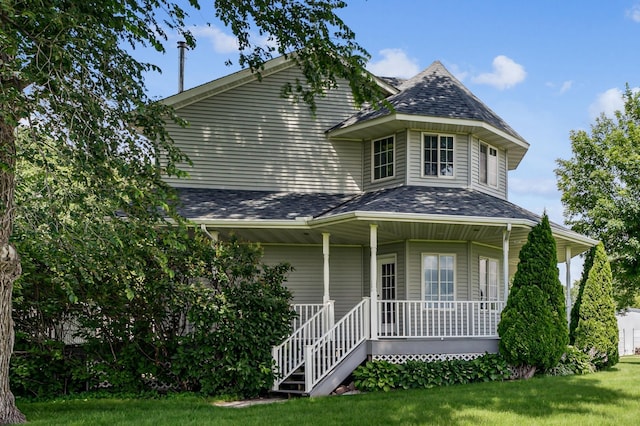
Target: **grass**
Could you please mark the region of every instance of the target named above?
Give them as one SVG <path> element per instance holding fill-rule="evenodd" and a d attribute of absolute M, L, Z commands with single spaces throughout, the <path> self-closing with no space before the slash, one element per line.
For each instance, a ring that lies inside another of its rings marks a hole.
<path fill-rule="evenodd" d="M 26 414 L 30 425 L 263 425 L 322 425 L 367 424 L 401 425 L 408 424 L 483 425 L 605 425 L 636 424 L 640 414 L 640 357 L 624 357 L 618 365 L 609 370 L 585 376 L 555 377 L 542 377 L 524 381 L 483 383 L 430 389 L 307 399 L 295 399 L 279 403 L 238 408 L 217 407 L 212 400 L 193 396 L 168 398 L 157 400 L 130 400 L 110 399 L 60 400 L 48 402 L 18 401 L 19 408 Z"/>

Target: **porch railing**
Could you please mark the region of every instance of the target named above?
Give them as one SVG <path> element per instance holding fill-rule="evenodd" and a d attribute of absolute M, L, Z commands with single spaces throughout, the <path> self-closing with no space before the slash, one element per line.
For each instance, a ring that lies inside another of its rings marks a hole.
<path fill-rule="evenodd" d="M 325 307 L 325 304 L 320 303 L 318 304 L 296 304 L 292 305 L 293 310 L 297 313 L 297 317 L 292 320 L 292 332 L 296 331 L 312 317 Z"/>
<path fill-rule="evenodd" d="M 370 320 L 370 298 L 365 298 L 335 324 L 326 334 L 312 345 L 305 347 L 305 390 L 308 394 L 313 388 L 361 343 L 369 338 L 370 330 L 369 326 Z"/>
<path fill-rule="evenodd" d="M 293 332 L 288 339 L 278 346 L 272 349 L 272 355 L 276 364 L 277 374 L 277 378 L 274 382 L 273 389 L 276 390 L 281 383 L 293 372 L 304 364 L 305 347 L 314 343 L 326 333 L 333 325 L 334 318 L 333 307 L 333 300 L 327 303 L 318 305 L 294 305 L 294 309 L 299 313 L 299 318 L 307 318 L 302 324 L 294 323 L 298 326 L 293 328 Z"/>
<path fill-rule="evenodd" d="M 379 337 L 390 338 L 416 338 L 439 337 L 443 338 L 456 337 L 497 337 L 497 327 L 505 302 L 499 301 L 461 301 L 439 302 L 397 300 L 391 301 L 378 301 L 378 322 L 377 326 Z"/>

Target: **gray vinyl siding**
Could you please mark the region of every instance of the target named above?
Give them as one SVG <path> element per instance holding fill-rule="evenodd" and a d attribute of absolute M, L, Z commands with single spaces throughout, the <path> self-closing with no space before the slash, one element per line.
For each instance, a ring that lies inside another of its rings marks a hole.
<path fill-rule="evenodd" d="M 470 300 L 469 298 L 472 293 L 470 287 L 470 277 L 468 273 L 469 267 L 469 244 L 465 242 L 417 242 L 413 241 L 409 242 L 408 257 L 408 272 L 407 276 L 408 296 L 408 300 L 422 300 L 422 254 L 451 254 L 455 255 L 455 299 L 461 301 Z"/>
<path fill-rule="evenodd" d="M 471 152 L 471 160 L 470 164 L 471 168 L 471 186 L 476 189 L 503 199 L 507 199 L 507 174 L 508 172 L 506 151 L 493 146 L 498 152 L 498 187 L 493 187 L 486 184 L 480 183 L 479 157 L 481 140 L 472 137 Z"/>
<path fill-rule="evenodd" d="M 176 113 L 189 122 L 187 129 L 168 124 L 169 130 L 176 143 L 192 160 L 193 166 L 183 165 L 182 169 L 189 173 L 190 179 L 166 179 L 172 186 L 257 190 L 342 193 L 360 191 L 362 187 L 362 142 L 344 141 L 328 141 L 324 131 L 354 113 L 352 98 L 348 85 L 344 84 L 317 100 L 317 109 L 315 118 L 305 103 L 294 104 L 280 95 L 282 86 L 302 76 L 296 67 L 292 67 L 264 77 L 262 82 L 254 81 L 204 99 L 179 109 Z"/>
<path fill-rule="evenodd" d="M 369 191 L 384 188 L 394 187 L 402 185 L 406 182 L 406 172 L 407 134 L 406 130 L 392 135 L 380 135 L 380 138 L 394 136 L 395 140 L 394 145 L 395 149 L 394 168 L 394 176 L 390 178 L 381 179 L 373 181 L 372 160 L 372 147 L 374 139 L 365 141 L 363 147 L 363 183 L 365 191 Z"/>
<path fill-rule="evenodd" d="M 322 303 L 324 290 L 323 263 L 322 246 L 276 245 L 264 245 L 264 262 L 271 265 L 284 261 L 290 263 L 294 269 L 289 275 L 285 285 L 294 294 L 294 303 Z M 329 259 L 330 267 L 330 298 L 335 301 L 335 310 L 336 318 L 340 318 L 362 299 L 363 291 L 363 280 L 362 249 L 358 247 L 341 247 L 330 247 L 330 255 Z"/>
<path fill-rule="evenodd" d="M 503 254 L 501 249 L 475 244 L 471 244 L 471 260 L 470 264 L 471 272 L 471 290 L 472 300 L 480 300 L 479 287 L 479 265 L 481 257 L 498 260 L 498 294 L 499 300 L 503 300 L 504 277 L 503 276 Z"/>
<path fill-rule="evenodd" d="M 414 185 L 448 187 L 468 187 L 469 159 L 469 135 L 461 134 L 453 134 L 434 132 L 413 130 L 409 132 L 409 139 L 408 154 L 409 158 L 408 165 L 409 169 L 408 176 L 408 185 Z M 422 176 L 423 165 L 422 162 L 422 134 L 430 134 L 449 135 L 454 136 L 454 177 L 447 177 Z"/>

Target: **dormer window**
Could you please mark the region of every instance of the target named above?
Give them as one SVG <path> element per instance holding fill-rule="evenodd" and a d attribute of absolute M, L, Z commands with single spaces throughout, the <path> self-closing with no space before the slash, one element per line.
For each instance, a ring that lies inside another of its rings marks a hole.
<path fill-rule="evenodd" d="M 454 177 L 454 136 L 449 135 L 423 134 L 423 176 L 428 177 Z"/>
<path fill-rule="evenodd" d="M 373 166 L 373 180 L 378 180 L 388 178 L 394 176 L 394 165 L 395 151 L 394 136 L 390 136 L 385 138 L 373 141 L 372 154 L 373 158 L 372 162 Z"/>
<path fill-rule="evenodd" d="M 479 168 L 480 178 L 480 182 L 497 188 L 498 164 L 498 158 L 497 149 L 484 143 L 480 143 Z"/>

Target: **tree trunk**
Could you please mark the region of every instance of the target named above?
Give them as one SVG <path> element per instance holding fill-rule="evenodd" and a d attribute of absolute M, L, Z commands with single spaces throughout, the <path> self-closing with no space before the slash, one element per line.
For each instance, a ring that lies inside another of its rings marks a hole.
<path fill-rule="evenodd" d="M 9 387 L 9 366 L 14 344 L 14 330 L 12 316 L 12 292 L 14 283 L 21 273 L 20 260 L 16 250 L 9 241 L 13 228 L 14 213 L 15 167 L 15 127 L 6 121 L 5 116 L 0 115 L 0 424 L 8 424 L 25 423 L 26 419 L 16 406 L 14 397 Z"/>

